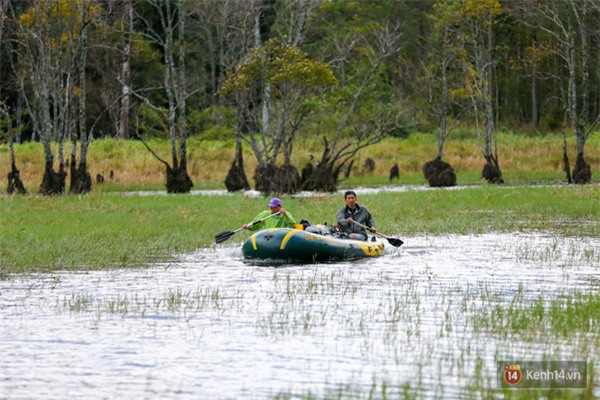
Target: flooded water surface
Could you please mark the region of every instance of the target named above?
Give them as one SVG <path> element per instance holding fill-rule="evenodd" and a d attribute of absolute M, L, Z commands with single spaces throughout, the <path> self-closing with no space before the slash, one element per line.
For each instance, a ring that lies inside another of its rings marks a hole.
<path fill-rule="evenodd" d="M 552 311 L 557 307 L 575 315 L 595 301 L 600 287 L 600 238 L 566 238 L 540 234 L 493 234 L 474 236 L 409 237 L 399 251 L 388 245 L 385 257 L 337 264 L 254 266 L 243 263 L 239 244 L 229 244 L 180 256 L 176 262 L 138 269 L 22 275 L 0 281 L 0 396 L 4 398 L 133 398 L 256 398 L 326 396 L 361 398 L 401 397 L 406 392 L 430 398 L 478 397 L 476 393 L 497 393 L 499 360 L 586 360 L 600 370 L 600 329 L 597 322 L 564 322 Z M 592 392 L 600 397 L 598 386 Z"/>

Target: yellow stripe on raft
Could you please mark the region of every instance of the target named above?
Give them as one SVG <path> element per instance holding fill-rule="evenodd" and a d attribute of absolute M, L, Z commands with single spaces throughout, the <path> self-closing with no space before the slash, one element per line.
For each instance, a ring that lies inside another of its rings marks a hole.
<path fill-rule="evenodd" d="M 292 230 L 286 234 L 282 241 L 280 246 L 280 250 L 283 250 L 291 236 L 300 231 L 296 229 L 294 229 Z"/>
<path fill-rule="evenodd" d="M 384 246 L 380 243 L 373 245 L 374 244 L 369 244 L 369 242 L 358 242 L 359 245 L 366 255 L 373 256 L 381 255 L 383 251 Z"/>

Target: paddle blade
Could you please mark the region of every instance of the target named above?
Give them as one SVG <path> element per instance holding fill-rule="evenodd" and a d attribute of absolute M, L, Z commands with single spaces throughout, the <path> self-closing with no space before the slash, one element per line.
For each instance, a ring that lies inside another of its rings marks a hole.
<path fill-rule="evenodd" d="M 387 241 L 393 246 L 396 247 L 400 247 L 404 242 L 400 239 L 396 238 L 386 237 Z"/>
<path fill-rule="evenodd" d="M 225 231 L 227 232 L 222 232 L 215 236 L 215 240 L 216 244 L 222 243 L 223 242 L 227 240 L 236 233 L 234 232 L 236 231 Z"/>

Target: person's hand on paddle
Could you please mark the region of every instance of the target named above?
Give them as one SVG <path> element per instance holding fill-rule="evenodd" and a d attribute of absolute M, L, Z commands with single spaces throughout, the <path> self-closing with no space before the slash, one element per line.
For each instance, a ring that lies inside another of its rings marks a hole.
<path fill-rule="evenodd" d="M 362 226 L 364 227 L 369 230 L 369 231 L 373 233 L 377 233 L 377 231 L 376 227 L 373 226 L 369 228 L 370 227 Z M 350 217 L 345 220 L 350 224 L 356 222 Z M 360 223 L 359 225 L 361 225 Z"/>
<path fill-rule="evenodd" d="M 236 230 L 232 231 L 225 231 L 215 235 L 215 244 L 219 244 L 227 240 L 231 237 L 236 233 L 242 230 L 245 230 L 252 226 L 275 216 L 279 215 L 279 212 L 275 212 L 265 217 L 252 222 L 247 224 L 242 225 L 241 227 Z"/>

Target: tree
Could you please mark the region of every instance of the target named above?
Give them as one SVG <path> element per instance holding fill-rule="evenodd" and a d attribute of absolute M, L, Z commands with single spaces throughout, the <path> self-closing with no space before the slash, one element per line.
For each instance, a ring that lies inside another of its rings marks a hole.
<path fill-rule="evenodd" d="M 600 113 L 594 111 L 592 100 L 593 87 L 591 83 L 594 78 L 589 71 L 598 71 L 600 66 L 593 56 L 599 52 L 600 31 L 597 22 L 600 17 L 600 4 L 596 1 L 576 1 L 558 0 L 550 2 L 531 2 L 527 1 L 522 4 L 523 9 L 535 17 L 530 20 L 523 20 L 527 25 L 534 27 L 547 35 L 551 39 L 547 46 L 557 57 L 565 72 L 557 74 L 565 117 L 571 121 L 571 127 L 575 133 L 577 157 L 572 175 L 574 183 L 584 184 L 591 182 L 591 167 L 585 160 L 584 153 L 586 141 L 593 130 L 600 122 Z M 569 164 L 565 136 L 564 155 L 567 177 L 570 183 L 571 177 L 568 168 Z"/>
<path fill-rule="evenodd" d="M 140 16 L 146 27 L 144 36 L 161 49 L 164 61 L 163 80 L 162 90 L 166 99 L 166 110 L 160 105 L 153 104 L 149 97 L 144 94 L 145 90 L 137 90 L 132 93 L 141 99 L 149 106 L 162 116 L 166 124 L 171 147 L 171 164 L 159 157 L 138 134 L 138 136 L 147 148 L 166 168 L 166 185 L 168 193 L 189 193 L 194 184 L 187 173 L 187 143 L 186 120 L 186 101 L 188 97 L 185 66 L 186 49 L 185 44 L 185 22 L 188 11 L 185 6 L 185 0 L 177 0 L 173 5 L 170 1 L 152 0 L 146 0 L 158 17 L 157 28 L 148 17 Z"/>
<path fill-rule="evenodd" d="M 121 77 L 122 87 L 122 93 L 120 109 L 120 115 L 118 127 L 118 137 L 122 139 L 130 139 L 129 125 L 130 105 L 131 71 L 131 56 L 132 46 L 133 24 L 133 0 L 125 0 L 125 11 L 123 15 L 124 24 L 124 39 L 122 55 L 122 73 Z"/>
<path fill-rule="evenodd" d="M 379 142 L 402 126 L 402 112 L 392 93 L 384 62 L 399 52 L 401 48 L 401 26 L 375 23 L 364 26 L 351 28 L 343 35 L 334 37 L 330 64 L 335 66 L 340 84 L 323 105 L 322 113 L 329 116 L 323 118 L 329 125 L 316 127 L 318 137 L 324 147 L 320 158 L 302 183 L 303 190 L 333 191 L 337 189 L 339 173 L 350 160 L 362 149 Z"/>
<path fill-rule="evenodd" d="M 456 175 L 451 165 L 442 160 L 445 141 L 455 126 L 457 119 L 450 123 L 452 109 L 461 107 L 460 82 L 464 80 L 459 68 L 454 67 L 458 62 L 458 56 L 451 42 L 451 32 L 447 19 L 437 16 L 428 40 L 424 60 L 420 62 L 419 69 L 415 72 L 414 89 L 424 104 L 424 108 L 431 119 L 436 122 L 437 155 L 434 159 L 425 163 L 423 167 L 423 172 L 430 185 L 435 187 L 442 186 L 456 186 Z"/>
<path fill-rule="evenodd" d="M 455 27 L 452 33 L 455 46 L 466 78 L 465 89 L 472 102 L 477 128 L 479 148 L 486 162 L 482 172 L 483 179 L 491 183 L 503 183 L 502 173 L 499 164 L 496 125 L 495 127 L 494 86 L 494 70 L 496 62 L 494 43 L 494 26 L 496 18 L 502 11 L 502 5 L 496 0 L 461 0 L 454 2 L 444 3 L 445 14 L 451 25 Z"/>
<path fill-rule="evenodd" d="M 92 187 L 92 179 L 87 167 L 87 155 L 92 136 L 93 125 L 88 131 L 86 121 L 87 114 L 86 107 L 87 95 L 86 84 L 87 86 L 86 72 L 89 48 L 88 41 L 88 30 L 94 24 L 100 13 L 100 9 L 90 0 L 78 0 L 74 3 L 70 3 L 72 8 L 69 13 L 74 25 L 70 31 L 71 41 L 75 46 L 72 54 L 78 78 L 78 92 L 76 96 L 78 100 L 77 114 L 78 118 L 77 131 L 72 131 L 71 143 L 70 175 L 71 179 L 70 192 L 76 194 L 90 193 Z M 77 142 L 80 142 L 79 165 L 77 165 Z"/>
<path fill-rule="evenodd" d="M 18 64 L 14 66 L 34 130 L 39 135 L 44 147 L 45 169 L 39 192 L 48 195 L 64 193 L 66 175 L 63 149 L 66 133 L 73 127 L 69 124 L 73 91 L 72 59 L 68 57 L 67 28 L 65 22 L 62 18 L 65 4 L 57 1 L 46 0 L 36 2 L 24 13 L 19 18 L 16 35 L 18 39 L 14 48 Z M 54 156 L 51 144 L 54 140 L 58 143 L 59 170 L 54 172 Z"/>
<path fill-rule="evenodd" d="M 236 94 L 235 100 L 242 105 L 251 126 L 260 128 L 256 130 L 250 129 L 244 139 L 251 148 L 258 161 L 258 165 L 255 175 L 256 189 L 264 193 L 277 192 L 291 193 L 297 190 L 300 176 L 291 163 L 291 157 L 296 136 L 303 124 L 311 113 L 311 99 L 337 82 L 330 68 L 323 63 L 311 60 L 295 46 L 283 43 L 276 39 L 271 39 L 264 46 L 254 49 L 241 64 L 235 73 L 226 80 L 221 90 L 223 94 Z M 283 158 L 283 167 L 277 165 L 279 157 Z M 256 99 L 260 99 L 262 107 L 255 105 Z"/>
<path fill-rule="evenodd" d="M 255 26 L 259 25 L 258 34 L 260 38 L 260 29 L 261 17 L 266 6 L 259 0 L 229 0 L 216 2 L 203 2 L 198 5 L 198 16 L 204 56 L 204 61 L 209 72 L 208 86 L 206 92 L 210 94 L 211 106 L 217 107 L 222 105 L 224 97 L 216 95 L 226 77 L 226 72 L 233 74 L 241 61 L 256 44 L 256 37 Z M 243 148 L 243 135 L 248 129 L 246 114 L 247 110 L 242 109 L 244 102 L 239 99 L 233 102 L 237 113 L 235 155 L 227 175 L 225 182 L 228 191 L 249 190 L 250 186 L 244 169 Z"/>
<path fill-rule="evenodd" d="M 13 194 L 15 191 L 20 194 L 26 194 L 27 192 L 20 178 L 20 172 L 16 166 L 16 159 L 14 151 L 14 139 L 11 116 L 8 111 L 8 107 L 2 100 L 3 88 L 5 84 L 3 80 L 0 80 L 0 117 L 2 117 L 0 121 L 4 120 L 8 136 L 9 148 L 11 164 L 10 171 L 7 175 L 8 180 L 7 189 L 7 194 Z M 8 0 L 0 0 L 0 43 L 6 43 L 2 41 L 4 31 L 5 23 L 7 16 L 8 4 Z M 5 50 L 0 48 L 0 53 Z"/>
<path fill-rule="evenodd" d="M 11 118 L 9 114 L 6 110 L 4 104 L 0 103 L 0 115 L 4 117 L 6 123 L 6 127 L 8 132 L 9 142 L 9 148 L 11 164 L 10 171 L 7 175 L 8 180 L 7 191 L 8 194 L 11 195 L 16 192 L 19 194 L 27 194 L 27 190 L 26 190 L 20 177 L 20 172 L 16 166 L 16 159 L 14 149 L 14 137 L 12 127 L 12 123 Z"/>

